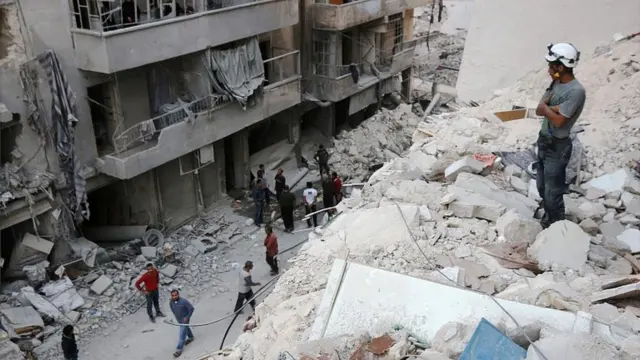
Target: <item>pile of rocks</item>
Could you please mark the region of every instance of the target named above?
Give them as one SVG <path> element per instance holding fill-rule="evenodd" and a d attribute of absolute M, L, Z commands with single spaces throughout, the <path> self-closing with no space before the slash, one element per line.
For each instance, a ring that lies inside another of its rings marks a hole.
<path fill-rule="evenodd" d="M 429 280 L 457 285 L 505 299 L 587 315 L 599 323 L 592 333 L 578 334 L 559 330 L 555 324 L 543 323 L 529 337 L 547 357 L 566 356 L 583 359 L 623 359 L 640 358 L 640 278 L 632 273 L 640 273 L 640 262 L 632 255 L 640 252 L 640 233 L 637 207 L 640 194 L 640 182 L 631 168 L 618 160 L 626 156 L 636 161 L 640 158 L 640 143 L 626 140 L 622 149 L 613 144 L 620 136 L 607 141 L 596 134 L 598 130 L 621 129 L 628 119 L 640 115 L 640 106 L 611 108 L 610 117 L 600 118 L 604 111 L 597 105 L 588 107 L 583 114 L 591 126 L 578 135 L 585 147 L 578 186 L 565 197 L 568 218 L 543 231 L 537 220 L 540 216 L 534 179 L 523 169 L 513 165 L 503 167 L 493 152 L 531 149 L 540 125 L 538 118 L 499 123 L 487 122 L 477 108 L 430 117 L 418 124 L 412 138 L 413 144 L 400 157 L 392 157 L 372 175 L 363 189 L 354 192 L 340 204 L 341 215 L 322 230 L 310 234 L 309 241 L 292 261 L 292 266 L 279 280 L 273 292 L 256 310 L 257 327 L 241 336 L 232 350 L 232 358 L 255 359 L 276 358 L 283 350 L 291 351 L 307 340 L 335 257 Z M 430 355 L 442 359 L 457 358 L 467 342 L 478 319 L 453 319 L 441 332 L 452 346 L 438 345 L 438 336 L 424 341 L 432 347 Z M 624 53 L 627 59 L 640 57 L 638 41 L 614 45 L 608 57 L 592 59 L 581 65 L 581 74 L 589 74 L 593 66 L 616 64 Z M 618 98 L 629 104 L 640 104 L 640 72 L 631 72 L 605 86 L 618 89 Z M 516 341 L 526 329 L 507 328 L 504 332 L 528 351 L 527 360 L 540 358 L 529 344 Z M 590 94 L 600 91 L 586 78 L 585 83 Z M 366 168 L 344 160 L 346 170 Z M 625 154 L 611 153 L 599 160 L 606 149 L 618 149 Z M 352 146 L 359 152 L 356 143 L 341 146 L 338 154 Z M 378 137 L 370 133 L 365 142 Z M 416 252 L 416 242 L 425 253 Z M 407 113 L 401 108 L 398 118 Z M 602 99 L 597 93 L 591 100 Z M 372 336 L 382 336 L 370 329 Z"/>
<path fill-rule="evenodd" d="M 340 132 L 333 141 L 333 147 L 329 162 L 329 166 L 343 176 L 348 176 L 356 181 L 360 181 L 370 174 L 370 168 L 398 157 L 411 144 L 411 136 L 420 120 L 416 115 L 412 113 L 410 105 L 403 104 L 394 110 L 383 109 L 372 117 L 366 120 L 353 130 Z"/>

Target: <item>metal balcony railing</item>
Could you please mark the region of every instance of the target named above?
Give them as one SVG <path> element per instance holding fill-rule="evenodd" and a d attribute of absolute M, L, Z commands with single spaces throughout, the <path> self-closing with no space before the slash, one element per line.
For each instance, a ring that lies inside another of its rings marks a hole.
<path fill-rule="evenodd" d="M 265 68 L 266 86 L 273 85 L 273 84 L 300 76 L 300 55 L 299 51 L 292 51 L 290 52 L 284 53 L 265 60 L 263 62 Z M 286 51 L 282 49 L 278 51 L 274 51 L 274 53 L 278 53 Z"/>
<path fill-rule="evenodd" d="M 126 0 L 105 1 L 99 0 L 69 0 L 71 12 L 71 24 L 72 28 L 89 30 L 101 33 L 127 28 L 135 28 L 136 26 L 184 16 L 218 10 L 229 7 L 251 3 L 259 0 L 144 0 L 140 1 Z"/>

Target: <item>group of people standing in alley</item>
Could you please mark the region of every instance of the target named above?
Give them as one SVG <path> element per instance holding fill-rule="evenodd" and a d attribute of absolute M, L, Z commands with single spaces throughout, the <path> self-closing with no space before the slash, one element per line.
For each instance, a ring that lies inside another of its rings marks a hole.
<path fill-rule="evenodd" d="M 260 164 L 256 176 L 252 181 L 252 196 L 255 206 L 255 210 L 254 223 L 258 226 L 262 225 L 265 208 L 270 204 L 270 200 L 273 195 L 277 199 L 286 232 L 292 232 L 294 228 L 293 212 L 296 206 L 296 198 L 294 194 L 290 192 L 290 188 L 287 184 L 283 169 L 278 169 L 274 178 L 275 186 L 275 195 L 269 188 L 268 176 L 265 169 L 264 165 Z M 335 171 L 331 172 L 328 164 L 329 154 L 322 144 L 320 146 L 314 157 L 318 165 L 321 177 L 323 197 L 322 198 L 324 208 L 332 208 L 342 200 L 342 180 Z M 305 207 L 305 211 L 307 215 L 311 214 L 307 220 L 308 227 L 318 226 L 316 214 L 312 214 L 318 211 L 317 202 L 318 191 L 313 188 L 312 182 L 307 182 L 306 186 L 303 192 L 302 200 Z M 329 217 L 335 215 L 335 209 L 327 210 Z M 326 178 L 322 176 L 326 174 Z"/>

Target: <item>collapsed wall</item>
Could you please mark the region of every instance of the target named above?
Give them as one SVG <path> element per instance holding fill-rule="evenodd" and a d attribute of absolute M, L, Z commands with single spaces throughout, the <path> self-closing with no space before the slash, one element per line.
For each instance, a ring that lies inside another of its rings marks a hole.
<path fill-rule="evenodd" d="M 537 207 L 535 190 L 525 185 L 532 180 L 523 169 L 508 165 L 505 171 L 492 169 L 472 155 L 532 148 L 540 125 L 539 119 L 526 119 L 495 124 L 483 119 L 490 110 L 536 96 L 546 87 L 543 69 L 504 91 L 503 95 L 480 107 L 431 117 L 419 124 L 409 150 L 388 162 L 370 178 L 367 185 L 340 204 L 341 215 L 323 229 L 314 231 L 270 294 L 256 310 L 257 327 L 237 339 L 230 357 L 238 359 L 272 359 L 308 341 L 325 291 L 334 259 L 342 259 L 424 279 L 451 284 L 435 268 L 454 268 L 467 274 L 457 278 L 460 286 L 521 303 L 567 311 L 598 322 L 584 334 L 561 331 L 550 323 L 540 323 L 534 342 L 548 355 L 557 356 L 570 344 L 573 358 L 590 359 L 602 358 L 617 359 L 638 358 L 640 319 L 629 308 L 624 312 L 607 302 L 607 294 L 597 292 L 610 277 L 630 275 L 634 265 L 621 255 L 632 250 L 627 243 L 640 225 L 640 182 L 623 169 L 624 178 L 618 189 L 603 190 L 589 185 L 611 184 L 611 175 L 606 175 L 595 183 L 583 184 L 588 195 L 567 194 L 567 211 L 570 221 L 564 221 L 544 231 L 532 217 Z M 640 111 L 640 38 L 616 45 L 596 58 L 584 60 L 579 77 L 587 89 L 587 106 L 578 124 L 586 129 L 579 135 L 586 149 L 585 181 L 623 165 L 624 156 L 640 159 L 639 127 Z M 453 335 L 444 339 L 426 339 L 443 358 L 457 358 L 471 333 L 465 329 L 475 327 L 477 319 L 450 319 L 459 322 L 440 330 Z M 522 256 L 515 266 L 491 255 L 493 250 L 506 249 L 501 256 Z M 407 113 L 402 109 L 392 113 L 392 118 L 400 118 Z M 538 355 L 530 345 L 528 359 L 536 359 Z M 381 329 L 369 330 L 370 335 L 382 335 Z M 516 331 L 513 324 L 504 325 L 508 332 Z M 417 251 L 416 243 L 424 250 L 426 258 Z M 376 313 L 369 316 L 375 324 Z M 350 334 L 354 340 L 360 334 Z"/>

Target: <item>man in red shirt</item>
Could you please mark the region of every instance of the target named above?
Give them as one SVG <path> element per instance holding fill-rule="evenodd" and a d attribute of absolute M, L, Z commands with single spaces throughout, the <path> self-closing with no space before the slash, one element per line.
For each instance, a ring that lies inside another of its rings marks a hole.
<path fill-rule="evenodd" d="M 278 246 L 277 237 L 274 232 L 271 225 L 266 225 L 265 228 L 266 237 L 264 241 L 264 245 L 266 248 L 266 260 L 267 264 L 271 267 L 271 276 L 278 274 L 279 271 L 276 256 L 278 253 Z"/>
<path fill-rule="evenodd" d="M 342 181 L 336 172 L 334 172 L 336 171 L 332 172 L 332 176 L 334 188 L 334 193 L 336 200 L 336 204 L 340 202 L 342 199 Z"/>
<path fill-rule="evenodd" d="M 147 312 L 151 321 L 155 323 L 155 318 L 153 315 L 153 307 L 155 307 L 156 312 L 156 316 L 161 317 L 165 315 L 161 312 L 159 304 L 159 294 L 158 290 L 159 284 L 159 273 L 152 263 L 148 263 L 146 266 L 146 272 L 136 281 L 135 285 L 137 289 L 145 294 L 147 305 Z M 140 285 L 144 284 L 144 288 Z"/>

